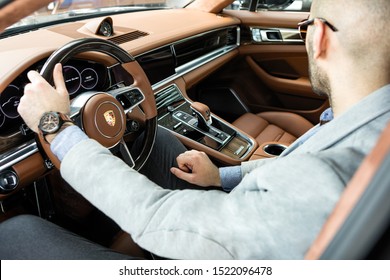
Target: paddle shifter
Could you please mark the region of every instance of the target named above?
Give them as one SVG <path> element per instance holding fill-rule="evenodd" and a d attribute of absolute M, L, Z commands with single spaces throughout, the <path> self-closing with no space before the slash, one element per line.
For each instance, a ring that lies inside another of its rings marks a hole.
<path fill-rule="evenodd" d="M 202 103 L 198 102 L 194 102 L 191 104 L 191 108 L 196 115 L 196 116 L 198 120 L 197 126 L 201 129 L 207 132 L 209 129 L 212 123 L 211 115 L 210 110 L 208 106 Z"/>

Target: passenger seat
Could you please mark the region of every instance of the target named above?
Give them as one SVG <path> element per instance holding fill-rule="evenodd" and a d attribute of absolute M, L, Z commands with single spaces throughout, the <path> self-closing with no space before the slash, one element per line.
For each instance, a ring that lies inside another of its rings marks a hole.
<path fill-rule="evenodd" d="M 256 114 L 250 113 L 246 113 L 232 123 L 234 126 L 245 132 L 254 138 L 260 146 L 268 142 L 277 142 L 288 146 L 307 131 L 313 127 L 313 124 L 301 116 L 297 114 L 286 112 L 276 112 L 271 111 L 267 112 L 263 112 Z"/>

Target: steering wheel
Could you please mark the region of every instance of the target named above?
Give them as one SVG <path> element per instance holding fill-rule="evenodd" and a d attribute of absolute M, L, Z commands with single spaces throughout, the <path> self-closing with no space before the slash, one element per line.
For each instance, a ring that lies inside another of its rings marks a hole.
<path fill-rule="evenodd" d="M 154 95 L 149 81 L 145 73 L 142 68 L 134 58 L 122 48 L 112 42 L 96 38 L 87 38 L 73 41 L 65 45 L 53 53 L 48 59 L 44 65 L 40 73 L 49 83 L 52 83 L 54 66 L 58 63 L 65 63 L 71 58 L 78 54 L 85 52 L 98 52 L 106 54 L 114 59 L 133 77 L 134 81 L 133 85 L 121 87 L 107 92 L 88 92 L 82 93 L 71 101 L 71 117 L 75 122 L 89 137 L 94 139 L 104 146 L 113 150 L 117 150 L 125 162 L 131 167 L 136 170 L 140 170 L 148 158 L 154 144 L 157 127 L 157 110 Z M 141 152 L 135 160 L 127 147 L 124 137 L 126 129 L 127 113 L 132 111 L 137 106 L 141 107 L 145 115 L 144 135 L 141 146 Z M 45 140 L 42 135 L 38 135 L 38 144 L 39 144 L 55 167 L 60 168 L 60 162 L 57 158 L 51 151 L 50 146 Z"/>

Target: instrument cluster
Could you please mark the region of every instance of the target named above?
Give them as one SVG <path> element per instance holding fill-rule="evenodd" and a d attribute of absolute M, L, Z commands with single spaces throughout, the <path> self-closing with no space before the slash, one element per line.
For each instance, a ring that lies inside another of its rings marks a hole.
<path fill-rule="evenodd" d="M 104 91 L 108 89 L 110 85 L 110 82 L 108 70 L 104 65 L 91 61 L 77 60 L 69 60 L 63 67 L 64 80 L 71 99 L 83 92 L 90 91 Z M 20 100 L 24 93 L 24 88 L 27 83 L 29 83 L 27 76 L 28 71 L 33 70 L 39 71 L 42 68 L 44 61 L 34 65 L 25 71 L 10 84 L 5 89 L 0 95 L 0 136 L 6 136 L 18 131 L 20 126 L 23 122 L 17 110 Z"/>

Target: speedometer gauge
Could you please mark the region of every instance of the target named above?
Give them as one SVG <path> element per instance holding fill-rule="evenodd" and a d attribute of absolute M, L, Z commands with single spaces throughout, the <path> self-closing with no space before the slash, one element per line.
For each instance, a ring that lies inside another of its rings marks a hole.
<path fill-rule="evenodd" d="M 19 117 L 19 114 L 17 110 L 18 105 L 19 105 L 22 94 L 17 86 L 13 85 L 9 85 L 3 92 L 0 96 L 0 106 L 1 110 L 5 117 L 12 119 Z M 0 123 L 1 121 L 1 116 L 0 118 Z"/>
<path fill-rule="evenodd" d="M 68 91 L 69 95 L 73 95 L 74 94 L 80 89 L 81 85 L 81 75 L 80 73 L 75 67 L 71 66 L 64 66 L 63 69 L 63 73 L 65 81 L 65 84 Z"/>

